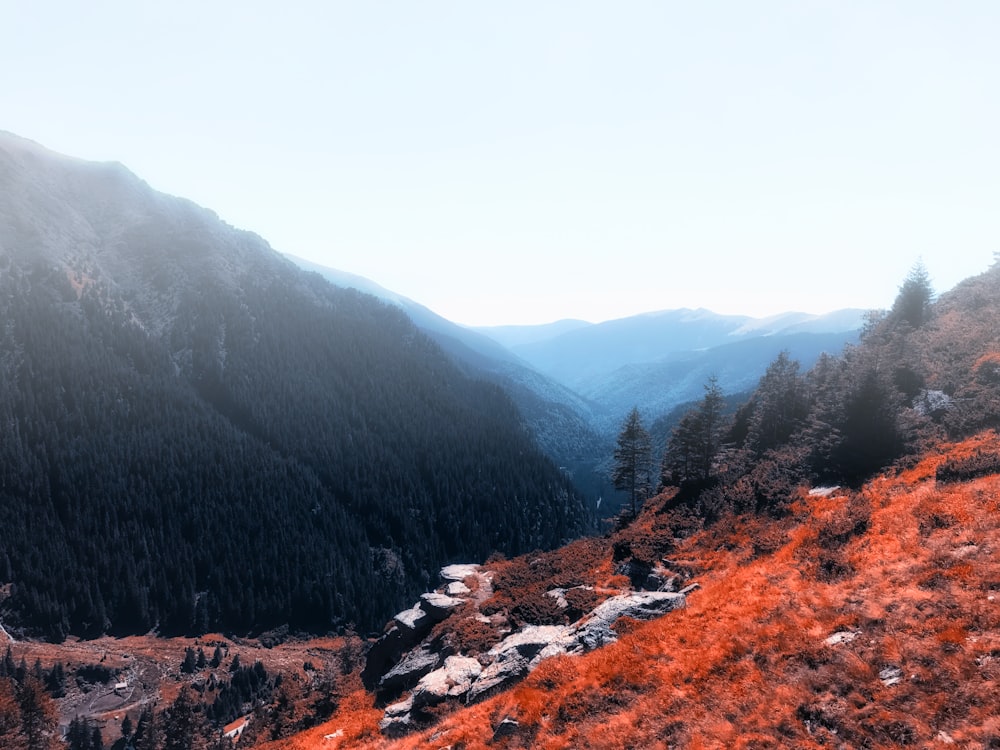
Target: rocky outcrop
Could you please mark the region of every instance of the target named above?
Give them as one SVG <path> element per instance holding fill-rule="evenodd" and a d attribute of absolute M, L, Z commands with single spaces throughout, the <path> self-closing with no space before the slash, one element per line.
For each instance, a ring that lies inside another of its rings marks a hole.
<path fill-rule="evenodd" d="M 416 606 L 397 615 L 386 632 L 369 652 L 366 668 L 367 684 L 373 683 L 381 701 L 389 701 L 409 688 L 410 697 L 387 706 L 380 727 L 387 736 L 407 734 L 426 720 L 421 711 L 450 699 L 468 703 L 478 701 L 524 679 L 542 660 L 558 655 L 584 653 L 618 640 L 613 625 L 623 617 L 648 621 L 685 605 L 686 594 L 696 588 L 696 583 L 682 591 L 626 591 L 608 598 L 574 623 L 565 625 L 528 625 L 503 637 L 493 646 L 475 658 L 452 652 L 441 644 L 441 638 L 430 639 L 426 637 L 436 623 L 463 611 L 459 617 L 488 624 L 492 621 L 476 609 L 485 594 L 492 594 L 490 575 L 471 565 L 452 565 L 441 570 L 442 590 L 423 594 Z M 554 589 L 546 593 L 565 609 L 565 589 Z M 456 619 L 456 627 L 461 627 L 461 619 Z"/>
<path fill-rule="evenodd" d="M 609 598 L 581 620 L 575 630 L 576 652 L 589 651 L 617 640 L 617 635 L 610 627 L 621 618 L 626 617 L 639 620 L 648 620 L 653 619 L 677 608 L 684 606 L 686 599 L 684 594 L 672 592 L 632 592 Z"/>
<path fill-rule="evenodd" d="M 386 686 L 381 683 L 405 659 L 404 655 L 420 643 L 430 632 L 434 624 L 447 618 L 452 611 L 462 605 L 464 600 L 432 592 L 423 595 L 418 604 L 395 615 L 384 635 L 372 646 L 367 655 L 365 668 L 361 675 L 363 683 L 367 689 L 392 693 L 395 685 L 398 689 L 412 686 L 393 677 Z"/>
<path fill-rule="evenodd" d="M 467 693 L 466 702 L 473 702 L 504 688 L 522 679 L 545 658 L 566 653 L 575 643 L 572 626 L 528 626 L 507 637 L 485 655 L 490 661 Z"/>
<path fill-rule="evenodd" d="M 422 677 L 431 672 L 439 666 L 442 658 L 440 654 L 432 651 L 429 647 L 425 646 L 408 652 L 385 674 L 378 681 L 378 691 L 384 693 L 399 693 L 414 686 Z"/>
<path fill-rule="evenodd" d="M 483 668 L 477 659 L 463 656 L 449 656 L 442 667 L 424 676 L 413 690 L 412 697 L 413 708 L 417 709 L 438 704 L 450 697 L 456 698 L 466 695 L 481 673 Z"/>

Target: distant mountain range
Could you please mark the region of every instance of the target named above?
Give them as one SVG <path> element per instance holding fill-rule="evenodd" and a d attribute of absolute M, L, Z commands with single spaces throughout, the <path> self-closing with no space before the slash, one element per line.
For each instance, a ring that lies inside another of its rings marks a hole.
<path fill-rule="evenodd" d="M 388 290 L 367 279 L 292 257 L 302 267 L 319 273 L 333 283 L 367 292 L 399 307 L 455 357 L 473 369 L 496 376 L 509 387 L 516 383 L 521 396 L 517 399 L 532 424 L 548 424 L 545 419 L 531 418 L 549 413 L 554 403 L 576 415 L 567 417 L 573 428 L 593 431 L 608 445 L 624 415 L 635 405 L 650 419 L 656 419 L 680 404 L 699 398 L 706 379 L 714 374 L 727 394 L 751 390 L 770 362 L 784 349 L 808 369 L 823 352 L 838 354 L 846 344 L 856 342 L 866 310 L 844 309 L 818 316 L 794 311 L 763 318 L 719 314 L 703 309 L 664 310 L 598 323 L 569 319 L 541 325 L 465 328 L 444 319 L 424 306 Z M 568 434 L 562 430 L 542 439 L 543 446 L 563 464 L 570 456 L 557 445 Z"/>

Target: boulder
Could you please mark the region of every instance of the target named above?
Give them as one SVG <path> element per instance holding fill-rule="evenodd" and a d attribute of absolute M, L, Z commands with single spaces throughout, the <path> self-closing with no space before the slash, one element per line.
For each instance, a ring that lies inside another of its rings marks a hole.
<path fill-rule="evenodd" d="M 487 652 L 492 656 L 498 658 L 506 658 L 514 652 L 529 659 L 533 659 L 543 651 L 564 650 L 573 643 L 573 628 L 568 626 L 554 625 L 539 626 L 529 625 L 510 635 Z"/>
<path fill-rule="evenodd" d="M 457 581 L 462 582 L 467 576 L 474 575 L 480 570 L 480 566 L 475 564 L 455 564 L 446 566 L 440 570 L 440 576 L 445 582 Z"/>
<path fill-rule="evenodd" d="M 543 659 L 560 654 L 565 654 L 574 641 L 572 628 L 564 626 L 528 626 L 523 629 L 507 637 L 487 653 L 494 660 L 485 667 L 469 691 L 467 697 L 467 702 L 472 702 L 518 681 L 528 674 Z"/>
<path fill-rule="evenodd" d="M 859 634 L 857 632 L 849 631 L 838 631 L 827 637 L 824 641 L 825 644 L 831 646 L 838 645 L 842 643 L 849 643 L 855 640 Z"/>
<path fill-rule="evenodd" d="M 449 656 L 442 667 L 429 673 L 419 680 L 412 693 L 412 709 L 435 705 L 448 698 L 464 696 L 482 672 L 482 667 L 477 659 L 461 656 Z"/>
<path fill-rule="evenodd" d="M 379 723 L 379 730 L 388 737 L 400 737 L 412 731 L 416 728 L 412 720 L 410 713 L 413 707 L 412 697 L 398 703 L 388 706 L 385 710 L 384 718 Z"/>
<path fill-rule="evenodd" d="M 419 649 L 407 652 L 379 681 L 378 688 L 380 693 L 397 694 L 403 690 L 413 687 L 421 678 L 438 667 L 441 661 L 441 656 L 424 647 Z"/>
<path fill-rule="evenodd" d="M 428 612 L 418 604 L 411 608 L 398 613 L 393 617 L 393 621 L 398 628 L 415 632 L 419 632 L 430 629 L 433 624 L 431 617 Z"/>
<path fill-rule="evenodd" d="M 572 652 L 589 651 L 617 640 L 617 634 L 610 628 L 621 616 L 639 620 L 651 620 L 673 610 L 684 606 L 686 599 L 684 594 L 673 592 L 633 592 L 613 597 L 602 603 L 577 624 L 575 636 L 576 643 L 568 649 Z"/>
<path fill-rule="evenodd" d="M 508 717 L 503 719 L 495 729 L 493 737 L 494 741 L 516 734 L 520 727 L 519 722 L 514 718 Z"/>
<path fill-rule="evenodd" d="M 445 588 L 445 594 L 452 597 L 468 596 L 472 590 L 461 581 L 451 581 Z"/>
<path fill-rule="evenodd" d="M 434 592 L 421 594 L 421 601 L 419 607 L 432 619 L 436 621 L 440 621 L 445 619 L 454 611 L 464 604 L 464 600 L 454 597 Z"/>
<path fill-rule="evenodd" d="M 429 633 L 436 621 L 418 605 L 395 615 L 388 629 L 372 646 L 367 653 L 365 667 L 361 674 L 363 683 L 367 689 L 373 691 L 379 687 L 381 678 L 390 671 L 406 652 L 415 646 Z"/>
<path fill-rule="evenodd" d="M 567 589 L 563 588 L 556 588 L 545 592 L 545 595 L 553 598 L 560 609 L 568 609 L 569 604 L 565 596 Z"/>
<path fill-rule="evenodd" d="M 887 688 L 902 682 L 903 677 L 902 669 L 895 665 L 891 665 L 882 669 L 879 673 L 879 678 Z"/>

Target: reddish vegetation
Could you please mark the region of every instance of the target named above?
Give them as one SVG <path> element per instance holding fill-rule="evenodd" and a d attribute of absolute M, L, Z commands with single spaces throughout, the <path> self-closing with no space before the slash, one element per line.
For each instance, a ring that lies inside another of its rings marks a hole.
<path fill-rule="evenodd" d="M 383 739 L 376 726 L 382 715 L 363 691 L 348 697 L 327 724 L 268 747 L 274 750 L 358 748 L 729 748 L 879 748 L 948 746 L 986 749 L 1000 744 L 1000 475 L 980 469 L 983 458 L 1000 455 L 1000 438 L 992 431 L 958 444 L 944 446 L 905 470 L 876 478 L 857 492 L 840 491 L 828 496 L 810 496 L 803 490 L 785 518 L 730 517 L 684 538 L 672 538 L 665 495 L 651 500 L 635 523 L 608 539 L 576 543 L 557 552 L 497 562 L 496 607 L 515 607 L 522 592 L 532 595 L 551 586 L 620 584 L 612 559 L 660 562 L 680 577 L 692 576 L 702 587 L 689 595 L 687 608 L 649 623 L 618 623 L 619 642 L 583 656 L 551 658 L 513 689 L 475 706 L 447 708 L 435 728 L 398 740 Z M 494 738 L 495 729 L 507 718 L 517 722 L 505 736 Z M 941 467 L 967 465 L 976 470 L 953 477 Z"/>

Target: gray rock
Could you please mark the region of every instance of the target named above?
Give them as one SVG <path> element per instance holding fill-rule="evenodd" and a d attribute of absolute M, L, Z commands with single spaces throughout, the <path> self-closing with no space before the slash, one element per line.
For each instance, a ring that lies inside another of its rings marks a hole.
<path fill-rule="evenodd" d="M 442 667 L 424 676 L 413 690 L 412 701 L 413 708 L 435 705 L 450 697 L 459 697 L 465 695 L 482 672 L 482 667 L 477 659 L 461 656 L 449 656 Z"/>
<path fill-rule="evenodd" d="M 453 581 L 445 587 L 445 594 L 452 597 L 468 596 L 472 590 L 461 581 Z"/>
<path fill-rule="evenodd" d="M 413 710 L 413 699 L 412 696 L 404 700 L 398 702 L 386 707 L 385 712 L 385 717 L 390 718 L 397 718 L 408 715 Z"/>
<path fill-rule="evenodd" d="M 475 574 L 480 570 L 480 566 L 475 564 L 455 564 L 446 566 L 440 570 L 440 576 L 445 581 L 463 581 L 467 577 Z"/>
<path fill-rule="evenodd" d="M 917 413 L 923 416 L 937 417 L 942 415 L 954 408 L 954 403 L 952 398 L 942 391 L 938 390 L 922 390 L 915 399 L 912 406 Z"/>
<path fill-rule="evenodd" d="M 412 697 L 398 703 L 388 706 L 385 710 L 384 718 L 379 723 L 379 730 L 388 737 L 401 737 L 415 729 L 410 713 L 413 707 L 413 701 Z"/>
<path fill-rule="evenodd" d="M 879 678 L 885 686 L 890 687 L 902 681 L 903 677 L 903 672 L 899 667 L 891 665 L 882 669 L 879 674 Z"/>
<path fill-rule="evenodd" d="M 413 607 L 396 614 L 393 619 L 394 623 L 400 628 L 412 631 L 419 631 L 426 627 L 429 627 L 432 623 L 428 612 L 419 605 Z"/>
<path fill-rule="evenodd" d="M 457 598 L 434 592 L 421 594 L 421 601 L 419 607 L 424 611 L 433 619 L 437 621 L 445 619 L 455 610 L 464 604 L 464 600 Z"/>
<path fill-rule="evenodd" d="M 532 659 L 541 652 L 552 647 L 565 649 L 573 643 L 573 628 L 568 626 L 552 625 L 548 626 L 526 626 L 521 630 L 510 635 L 487 652 L 494 657 L 503 658 L 515 651 L 522 656 Z"/>
<path fill-rule="evenodd" d="M 366 656 L 366 665 L 361 675 L 365 687 L 370 690 L 378 688 L 381 678 L 391 670 L 409 650 L 415 646 L 429 633 L 436 621 L 418 605 L 408 610 L 405 610 L 395 615 L 388 629 L 369 650 Z"/>
<path fill-rule="evenodd" d="M 383 735 L 390 738 L 400 738 L 408 734 L 417 728 L 413 722 L 409 714 L 398 717 L 386 717 L 379 721 L 379 728 Z"/>
<path fill-rule="evenodd" d="M 429 673 L 439 666 L 442 657 L 425 647 L 406 653 L 400 661 L 380 679 L 378 688 L 380 692 L 398 692 L 413 686 L 425 675 Z"/>
<path fill-rule="evenodd" d="M 494 729 L 493 741 L 514 735 L 520 727 L 519 723 L 516 719 L 509 717 L 502 720 L 499 725 Z"/>
<path fill-rule="evenodd" d="M 574 643 L 573 628 L 564 626 L 529 626 L 509 636 L 491 649 L 488 654 L 493 660 L 482 672 L 469 691 L 467 697 L 468 702 L 472 702 L 518 681 L 524 677 L 544 659 L 567 652 L 567 648 Z"/>
<path fill-rule="evenodd" d="M 531 659 L 520 655 L 515 650 L 513 653 L 486 666 L 470 689 L 465 700 L 470 703 L 477 701 L 521 680 L 528 674 Z"/>
<path fill-rule="evenodd" d="M 545 592 L 545 595 L 553 598 L 558 606 L 562 609 L 566 609 L 570 606 L 565 596 L 567 589 L 563 588 L 557 588 Z"/>
<path fill-rule="evenodd" d="M 855 640 L 859 634 L 857 632 L 849 631 L 839 631 L 832 634 L 825 639 L 824 643 L 831 646 L 838 645 L 842 643 L 849 643 Z"/>
<path fill-rule="evenodd" d="M 568 649 L 572 652 L 589 651 L 617 640 L 617 635 L 610 627 L 621 617 L 628 617 L 639 620 L 651 620 L 673 610 L 684 606 L 686 599 L 684 594 L 672 592 L 633 592 L 613 597 L 602 603 L 578 623 L 576 630 L 576 644 Z"/>

